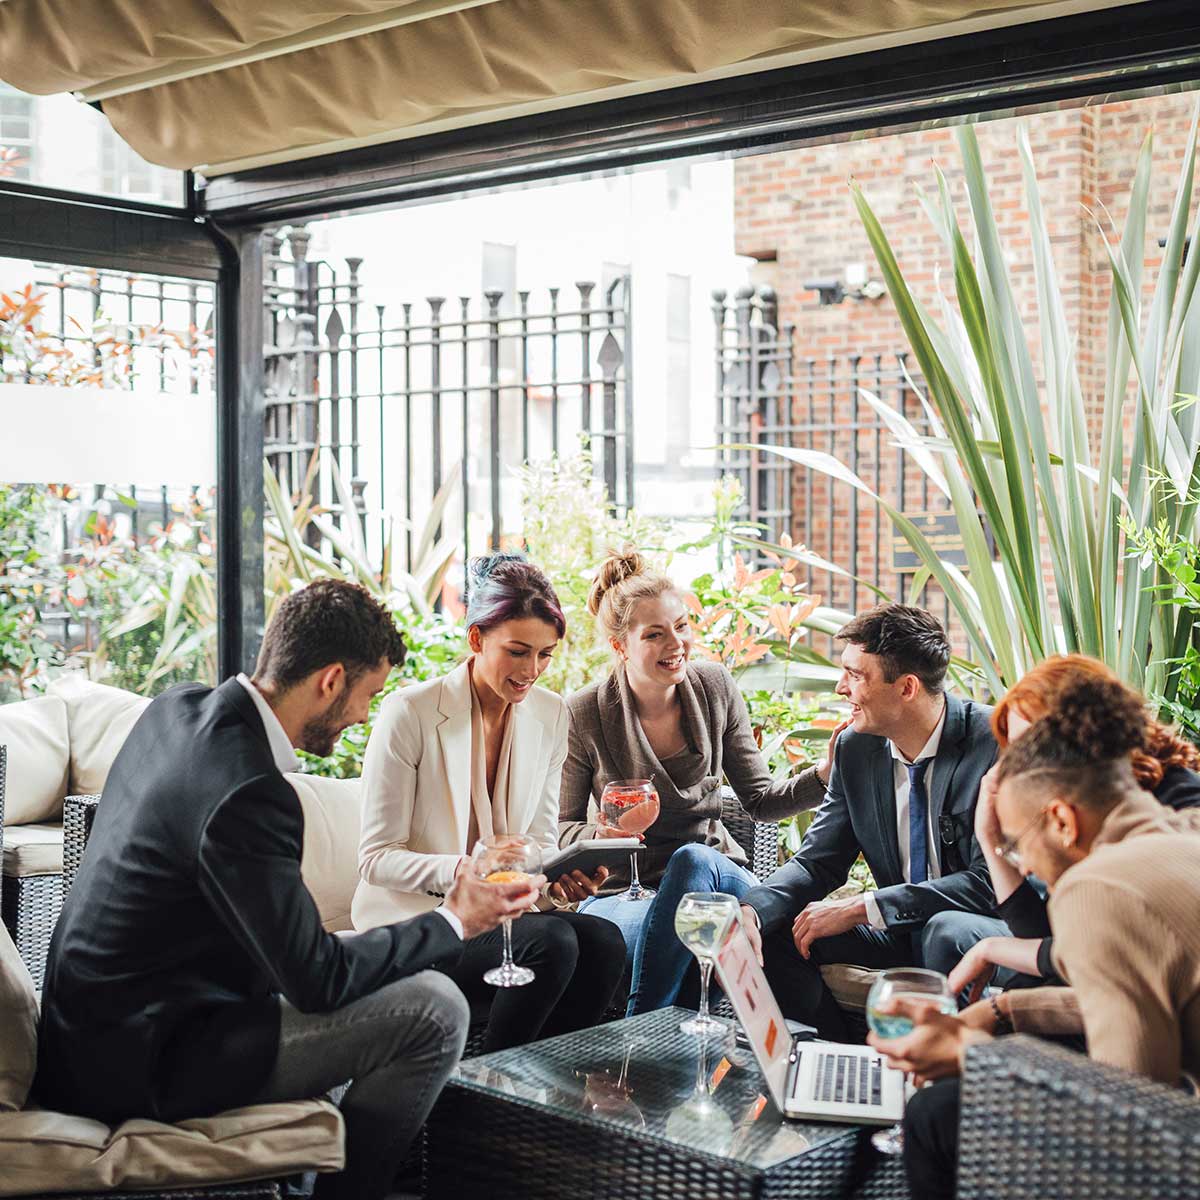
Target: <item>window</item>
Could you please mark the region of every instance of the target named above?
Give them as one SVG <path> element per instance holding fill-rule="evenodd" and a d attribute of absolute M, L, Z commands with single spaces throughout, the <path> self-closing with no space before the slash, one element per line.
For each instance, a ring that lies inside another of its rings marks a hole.
<path fill-rule="evenodd" d="M 668 461 L 687 451 L 691 442 L 690 420 L 691 414 L 691 277 L 670 273 L 667 277 L 666 305 L 667 377 L 666 397 L 668 409 L 667 438 Z"/>
<path fill-rule="evenodd" d="M 35 129 L 34 98 L 0 82 L 0 177 L 27 181 L 31 179 Z"/>
<path fill-rule="evenodd" d="M 123 142 L 100 112 L 66 94 L 34 97 L 0 82 L 0 153 L 8 152 L 9 162 L 0 161 L 0 177 L 86 194 L 107 195 L 177 207 L 184 204 L 184 173 L 150 164 Z"/>

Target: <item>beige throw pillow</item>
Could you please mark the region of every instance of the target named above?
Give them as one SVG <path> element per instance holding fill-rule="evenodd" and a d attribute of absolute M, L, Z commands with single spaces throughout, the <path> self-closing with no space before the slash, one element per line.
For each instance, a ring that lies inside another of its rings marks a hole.
<path fill-rule="evenodd" d="M 133 726 L 151 700 L 120 689 L 91 682 L 79 676 L 64 676 L 50 684 L 50 693 L 64 700 L 67 708 L 70 748 L 70 794 L 98 794 L 102 791 L 112 764 Z"/>
<path fill-rule="evenodd" d="M 35 1072 L 38 1007 L 33 981 L 6 928 L 0 922 L 0 1112 L 21 1110 L 25 1105 Z"/>
<path fill-rule="evenodd" d="M 0 706 L 0 745 L 7 745 L 7 779 L 3 817 L 5 825 L 20 825 L 33 822 L 61 820 L 63 796 L 67 793 L 69 760 L 68 713 L 65 701 L 53 695 Z"/>

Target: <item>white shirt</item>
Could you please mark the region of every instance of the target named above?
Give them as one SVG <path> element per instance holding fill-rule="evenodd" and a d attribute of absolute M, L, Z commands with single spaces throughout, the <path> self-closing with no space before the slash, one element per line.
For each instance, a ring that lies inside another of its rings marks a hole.
<path fill-rule="evenodd" d="M 907 760 L 893 741 L 888 744 L 892 755 L 899 855 L 904 879 L 911 883 L 910 856 L 909 802 L 911 788 L 908 767 L 912 763 L 936 758 L 946 718 L 946 706 L 943 702 L 942 714 L 923 748 L 913 761 Z M 927 879 L 940 879 L 939 843 L 933 820 L 933 808 L 930 802 L 927 806 L 926 827 L 927 851 Z M 873 892 L 865 892 L 863 897 L 869 922 L 874 929 L 885 930 L 886 926 Z M 932 800 L 932 785 L 935 763 L 931 760 L 925 771 L 924 782 L 927 799 Z"/>
<path fill-rule="evenodd" d="M 262 720 L 274 762 L 280 773 L 297 772 L 301 765 L 295 754 L 289 737 L 271 706 L 249 677 L 240 672 L 236 678 L 251 698 Z"/>
<path fill-rule="evenodd" d="M 299 770 L 300 764 L 287 734 L 273 709 L 248 676 L 240 672 L 236 678 L 249 695 L 262 719 L 275 765 L 281 773 L 295 772 Z M 435 911 L 446 920 L 458 937 L 462 940 L 464 933 L 462 923 L 458 916 L 441 905 Z"/>

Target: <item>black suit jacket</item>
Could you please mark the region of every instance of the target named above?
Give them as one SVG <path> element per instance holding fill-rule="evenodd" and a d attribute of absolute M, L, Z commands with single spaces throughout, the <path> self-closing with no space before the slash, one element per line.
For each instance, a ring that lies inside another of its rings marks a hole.
<path fill-rule="evenodd" d="M 344 939 L 326 932 L 300 872 L 304 819 L 296 793 L 275 766 L 259 712 L 237 679 L 213 689 L 184 684 L 155 699 L 136 724 L 110 770 L 86 854 L 51 941 L 43 996 L 36 1095 L 47 1106 L 115 1123 L 131 1116 L 176 1120 L 248 1104 L 273 1068 L 278 1045 L 279 993 L 304 1012 L 331 1011 L 417 970 L 457 961 L 462 944 L 445 919 L 433 913 Z"/>
<path fill-rule="evenodd" d="M 847 731 L 839 738 L 826 796 L 795 857 L 746 895 L 743 902 L 754 906 L 765 932 L 789 923 L 808 903 L 825 897 L 844 883 L 850 868 L 861 850 L 877 885 L 876 900 L 889 931 L 900 933 L 918 930 L 933 913 L 946 909 L 993 914 L 994 895 L 983 854 L 973 835 L 974 809 L 981 780 L 994 761 L 998 750 L 989 726 L 990 707 L 946 696 L 946 718 L 934 765 L 929 799 L 941 878 L 916 884 L 904 882 L 897 830 L 893 758 L 886 738 Z"/>

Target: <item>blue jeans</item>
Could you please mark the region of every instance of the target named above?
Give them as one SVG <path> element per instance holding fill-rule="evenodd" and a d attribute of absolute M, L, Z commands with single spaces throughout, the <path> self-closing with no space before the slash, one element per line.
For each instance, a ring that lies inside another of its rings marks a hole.
<path fill-rule="evenodd" d="M 631 965 L 631 982 L 627 1016 L 655 1010 L 675 1004 L 694 957 L 676 936 L 673 919 L 681 897 L 687 892 L 724 892 L 741 899 L 758 881 L 751 873 L 715 849 L 701 844 L 687 843 L 675 850 L 657 887 L 657 895 L 652 901 L 639 903 L 624 901 L 615 896 L 590 898 L 578 910 L 616 923 L 624 936 Z"/>

